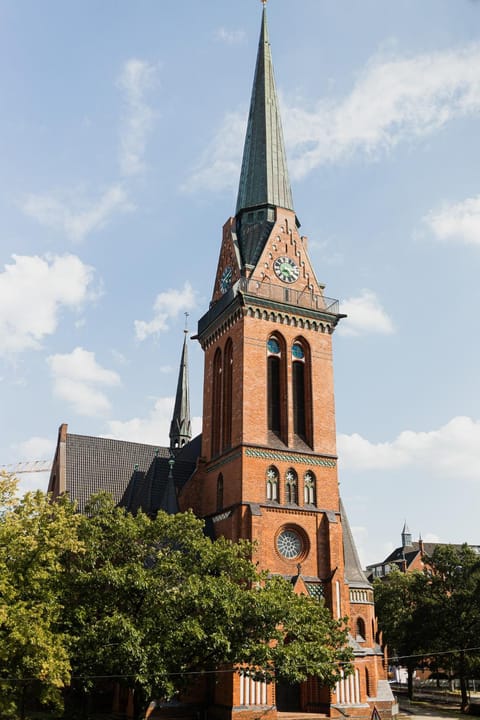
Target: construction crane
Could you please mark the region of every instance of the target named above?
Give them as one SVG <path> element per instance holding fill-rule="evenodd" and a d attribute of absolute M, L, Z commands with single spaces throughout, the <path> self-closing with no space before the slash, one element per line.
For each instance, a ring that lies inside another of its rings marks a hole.
<path fill-rule="evenodd" d="M 34 461 L 24 461 L 14 464 L 0 465 L 0 472 L 5 472 L 8 474 L 15 475 L 25 473 L 50 472 L 52 468 L 52 464 L 51 460 L 36 460 Z"/>

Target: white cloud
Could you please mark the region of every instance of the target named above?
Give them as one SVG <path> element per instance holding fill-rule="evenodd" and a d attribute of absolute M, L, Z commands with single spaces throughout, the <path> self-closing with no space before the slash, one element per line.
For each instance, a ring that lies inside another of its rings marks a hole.
<path fill-rule="evenodd" d="M 196 165 L 192 168 L 190 175 L 181 188 L 183 192 L 192 193 L 206 189 L 212 191 L 218 191 L 234 188 L 239 179 L 239 168 L 241 164 L 242 146 L 246 128 L 246 116 L 242 113 L 232 112 L 227 114 L 221 126 L 212 141 L 205 149 Z"/>
<path fill-rule="evenodd" d="M 137 175 L 145 170 L 144 157 L 148 137 L 152 130 L 156 114 L 145 100 L 145 95 L 155 85 L 157 74 L 157 68 L 145 61 L 134 58 L 127 61 L 118 80 L 119 87 L 124 91 L 126 106 L 121 129 L 120 140 L 120 165 L 122 174 L 126 176 Z"/>
<path fill-rule="evenodd" d="M 134 209 L 123 187 L 119 185 L 114 185 L 109 188 L 96 200 L 81 198 L 78 194 L 70 193 L 59 196 L 30 194 L 23 205 L 23 209 L 25 213 L 43 225 L 64 232 L 71 239 L 75 241 L 82 241 L 88 234 L 105 226 L 116 212 L 128 212 Z"/>
<path fill-rule="evenodd" d="M 478 482 L 480 478 L 480 422 L 467 417 L 457 416 L 439 429 L 425 432 L 403 431 L 394 440 L 381 443 L 373 443 L 358 434 L 346 435 L 341 433 L 338 437 L 338 445 L 341 464 L 344 469 L 361 471 L 370 470 L 388 470 L 411 467 L 425 471 L 430 476 L 464 479 Z"/>
<path fill-rule="evenodd" d="M 97 363 L 94 353 L 77 346 L 70 354 L 58 354 L 48 357 L 47 361 L 49 365 L 54 385 L 54 391 L 56 395 L 71 405 L 74 411 L 82 415 L 93 416 L 105 415 L 110 409 L 110 402 L 103 391 L 103 387 L 112 387 L 120 385 L 120 376 L 115 372 L 104 368 Z"/>
<path fill-rule="evenodd" d="M 216 30 L 215 34 L 215 38 L 228 45 L 236 45 L 240 44 L 244 42 L 246 38 L 246 34 L 244 30 L 229 30 L 224 27 L 221 27 Z"/>
<path fill-rule="evenodd" d="M 438 239 L 446 241 L 453 241 L 473 245 L 480 245 L 480 196 L 469 198 L 457 203 L 450 204 L 446 204 L 438 211 L 431 211 L 424 219 Z"/>
<path fill-rule="evenodd" d="M 106 189 L 98 199 L 86 198 L 77 192 L 65 192 L 56 194 L 29 194 L 21 205 L 22 211 L 42 225 L 64 233 L 72 240 L 78 242 L 84 240 L 86 236 L 92 232 L 103 228 L 118 211 L 124 213 L 136 209 L 130 201 L 124 188 L 117 184 Z"/>
<path fill-rule="evenodd" d="M 300 97 L 292 101 L 281 96 L 282 116 L 290 168 L 294 177 L 302 177 L 320 165 L 343 162 L 360 152 L 373 159 L 403 142 L 413 141 L 437 131 L 456 118 L 477 114 L 480 110 L 480 45 L 474 44 L 466 48 L 424 54 L 409 58 L 387 57 L 382 54 L 373 57 L 360 72 L 350 93 L 340 98 L 319 99 L 315 103 Z M 212 142 L 203 154 L 183 188 L 188 191 L 215 190 L 233 186 L 238 178 L 238 169 L 246 121 L 246 113 L 229 113 Z"/>
<path fill-rule="evenodd" d="M 135 418 L 125 421 L 121 421 L 113 420 L 108 423 L 108 432 L 107 437 L 134 442 L 138 442 L 163 446 L 169 446 L 169 434 L 174 405 L 174 397 L 164 397 L 155 399 L 155 404 L 149 415 L 145 418 Z M 194 437 L 201 432 L 201 417 L 194 417 L 192 420 L 192 436 Z"/>
<path fill-rule="evenodd" d="M 284 113 L 286 137 L 293 154 L 292 170 L 296 176 L 302 176 L 321 164 L 343 161 L 359 151 L 375 157 L 402 142 L 425 136 L 438 130 L 454 119 L 480 112 L 480 45 L 475 44 L 465 48 L 433 53 L 428 53 L 405 59 L 380 55 L 372 59 L 360 73 L 351 93 L 340 100 L 320 100 L 311 110 L 305 109 L 309 105 L 302 101 L 288 107 Z"/>
<path fill-rule="evenodd" d="M 383 308 L 375 293 L 370 290 L 366 289 L 357 297 L 344 300 L 341 304 L 341 312 L 347 314 L 348 317 L 341 321 L 338 330 L 339 333 L 346 336 L 356 336 L 375 333 L 380 334 L 390 334 L 394 332 L 394 329 L 392 321 Z"/>
<path fill-rule="evenodd" d="M 19 457 L 24 460 L 33 461 L 52 458 L 55 448 L 55 442 L 50 438 L 36 436 L 34 436 L 18 445 L 18 449 Z"/>
<path fill-rule="evenodd" d="M 62 308 L 77 310 L 87 301 L 95 297 L 92 289 L 93 275 L 93 268 L 86 265 L 77 257 L 72 255 L 45 257 L 13 255 L 13 264 L 7 264 L 0 276 L 0 355 L 40 348 L 42 339 L 46 336 L 54 333 L 58 324 Z"/>
<path fill-rule="evenodd" d="M 187 281 L 182 290 L 170 289 L 159 294 L 156 299 L 154 305 L 154 317 L 150 322 L 135 320 L 135 330 L 137 339 L 143 341 L 150 335 L 155 335 L 163 331 L 168 329 L 168 320 L 177 317 L 180 312 L 188 311 L 195 307 L 196 303 L 195 292 Z"/>

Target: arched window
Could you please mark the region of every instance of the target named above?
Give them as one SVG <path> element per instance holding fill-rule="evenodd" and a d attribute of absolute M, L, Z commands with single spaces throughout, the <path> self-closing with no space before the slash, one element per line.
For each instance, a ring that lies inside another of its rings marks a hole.
<path fill-rule="evenodd" d="M 279 474 L 277 468 L 271 465 L 267 471 L 266 488 L 266 499 L 275 502 L 279 502 Z"/>
<path fill-rule="evenodd" d="M 222 387 L 222 357 L 221 350 L 217 349 L 214 356 L 213 365 L 213 382 L 212 405 L 212 436 L 211 440 L 212 446 L 212 455 L 215 456 L 220 452 L 221 442 L 221 429 Z"/>
<path fill-rule="evenodd" d="M 316 498 L 316 480 L 315 475 L 310 471 L 306 471 L 304 478 L 304 503 L 307 505 L 311 505 L 316 506 L 317 503 Z"/>
<path fill-rule="evenodd" d="M 287 504 L 290 503 L 298 504 L 298 485 L 297 474 L 294 469 L 289 469 L 286 474 L 285 487 L 285 501 Z"/>
<path fill-rule="evenodd" d="M 284 343 L 279 336 L 271 336 L 267 342 L 267 399 L 268 429 L 280 438 L 285 442 L 287 437 L 287 421 L 286 402 L 287 396 L 285 386 L 285 354 Z"/>
<path fill-rule="evenodd" d="M 231 447 L 232 439 L 232 396 L 233 386 L 232 382 L 233 366 L 233 348 L 231 339 L 229 339 L 226 344 L 224 353 L 223 374 L 223 449 L 227 449 Z"/>
<path fill-rule="evenodd" d="M 217 511 L 223 509 L 224 499 L 224 483 L 222 474 L 219 474 L 217 481 L 217 486 L 216 503 Z"/>
<path fill-rule="evenodd" d="M 304 340 L 296 340 L 292 346 L 292 388 L 293 410 L 294 432 L 297 436 L 310 445 L 312 445 L 312 434 L 311 430 L 312 422 L 310 356 L 309 350 Z"/>
<path fill-rule="evenodd" d="M 370 677 L 369 672 L 367 668 L 365 668 L 365 679 L 366 689 L 366 693 L 368 697 L 371 697 L 371 688 Z"/>
<path fill-rule="evenodd" d="M 365 623 L 363 619 L 359 617 L 356 621 L 356 638 L 357 642 L 364 642 L 365 640 Z"/>

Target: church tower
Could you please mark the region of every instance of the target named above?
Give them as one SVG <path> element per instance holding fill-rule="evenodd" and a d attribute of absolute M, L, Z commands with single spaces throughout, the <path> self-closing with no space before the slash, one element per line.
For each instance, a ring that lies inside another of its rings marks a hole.
<path fill-rule="evenodd" d="M 217 690 L 218 717 L 287 711 L 339 713 L 366 717 L 375 704 L 384 717 L 391 717 L 391 700 L 376 635 L 372 588 L 363 574 L 338 491 L 332 348 L 332 336 L 341 316 L 338 302 L 324 295 L 324 285 L 317 279 L 308 254 L 308 239 L 301 234 L 293 203 L 267 27 L 266 7 L 264 2 L 260 37 L 235 216 L 228 219 L 224 226 L 210 307 L 198 323 L 197 337 L 205 354 L 202 449 L 196 472 L 183 489 L 179 504 L 209 521 L 216 537 L 222 535 L 234 540 L 245 538 L 256 542 L 258 566 L 291 579 L 297 591 L 323 599 L 335 617 L 350 617 L 350 640 L 356 656 L 354 675 L 340 682 L 333 694 L 314 679 L 300 686 L 265 686 L 236 675 L 219 683 Z"/>

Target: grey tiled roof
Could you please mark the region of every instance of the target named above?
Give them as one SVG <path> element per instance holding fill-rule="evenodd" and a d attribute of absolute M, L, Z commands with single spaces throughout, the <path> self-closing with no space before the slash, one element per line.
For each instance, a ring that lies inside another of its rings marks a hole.
<path fill-rule="evenodd" d="M 372 588 L 361 566 L 351 530 L 343 503 L 340 499 L 340 510 L 342 519 L 344 552 L 345 572 L 345 580 L 351 587 L 362 588 Z"/>
<path fill-rule="evenodd" d="M 77 435 L 67 433 L 66 444 L 66 489 L 72 499 L 77 501 L 79 511 L 83 512 L 91 495 L 103 491 L 110 493 L 117 504 L 123 505 L 134 511 L 141 508 L 148 512 L 155 512 L 160 506 L 164 488 L 168 478 L 170 450 L 164 447 L 98 437 Z M 177 487 L 181 487 L 190 476 L 194 469 L 200 441 L 196 438 L 177 455 L 174 470 L 174 476 Z"/>

